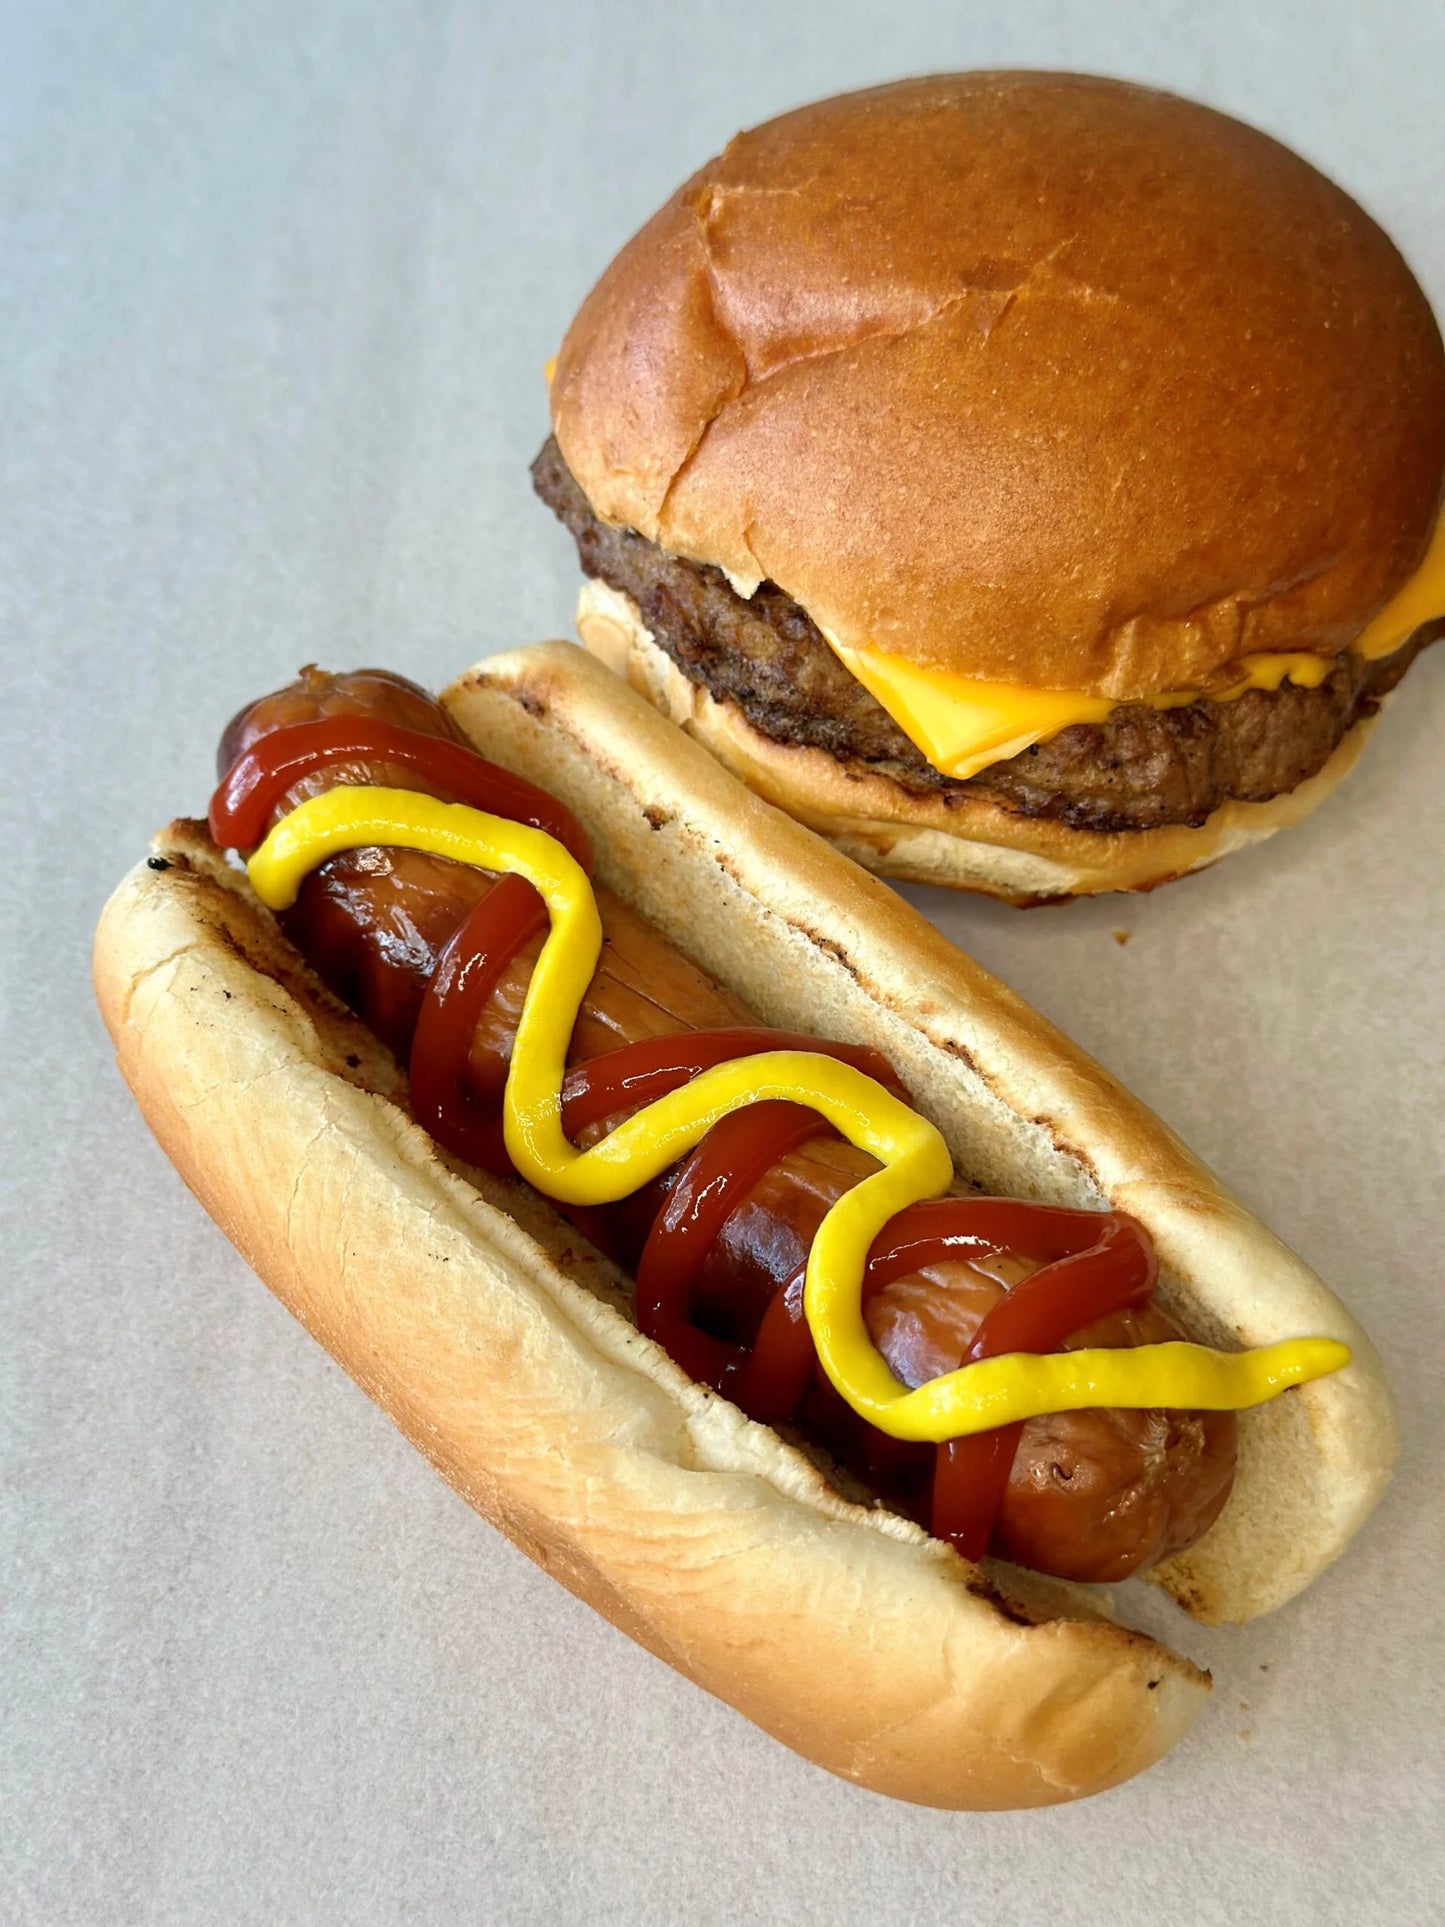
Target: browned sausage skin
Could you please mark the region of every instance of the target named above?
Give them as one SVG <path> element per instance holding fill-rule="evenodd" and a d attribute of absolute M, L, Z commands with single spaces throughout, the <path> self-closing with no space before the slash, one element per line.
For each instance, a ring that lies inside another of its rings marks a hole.
<path fill-rule="evenodd" d="M 1032 1420 L 1025 1426 L 995 1528 L 993 1551 L 1037 1570 L 1086 1581 L 1114 1582 L 1194 1542 L 1211 1524 L 1230 1493 L 1235 1457 L 1234 1415 L 1092 1409 Z M 406 1058 L 421 998 L 442 946 L 493 881 L 486 873 L 412 851 L 365 849 L 333 859 L 307 880 L 282 925 L 319 974 L 400 1057 Z M 818 1138 L 779 1161 L 730 1215 L 706 1262 L 693 1308 L 698 1322 L 724 1336 L 750 1340 L 773 1292 L 796 1271 L 829 1205 L 877 1167 L 872 1159 L 840 1139 Z M 742 1003 L 608 892 L 598 891 L 605 947 L 574 1031 L 571 1055 L 576 1062 L 642 1038 L 756 1022 Z M 1032 1266 L 1006 1258 L 987 1270 L 960 1263 L 942 1264 L 888 1285 L 867 1307 L 873 1338 L 900 1379 L 913 1386 L 957 1366 L 986 1311 Z M 403 678 L 378 670 L 335 676 L 308 667 L 296 683 L 243 709 L 223 733 L 218 760 L 223 773 L 236 756 L 278 727 L 343 715 L 366 715 L 453 740 L 462 740 L 441 704 Z M 933 1449 L 898 1444 L 864 1426 L 819 1374 L 800 1416 L 801 1427 L 898 1509 L 926 1518 Z M 479 1096 L 499 1097 L 539 937 L 510 965 L 474 1036 L 467 1073 Z M 378 783 L 445 795 L 407 768 L 375 762 L 327 769 L 294 786 L 276 813 L 339 783 Z M 1109 1318 L 1076 1334 L 1070 1344 L 1130 1345 L 1182 1336 L 1172 1320 L 1153 1306 Z M 634 1258 L 668 1180 L 611 1213 L 619 1253 Z"/>

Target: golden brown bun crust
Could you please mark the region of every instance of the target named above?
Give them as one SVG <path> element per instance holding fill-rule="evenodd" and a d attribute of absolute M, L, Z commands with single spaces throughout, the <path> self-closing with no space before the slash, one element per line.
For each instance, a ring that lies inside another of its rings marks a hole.
<path fill-rule="evenodd" d="M 468 1500 L 557 1578 L 650 1649 L 830 1772 L 900 1798 L 959 1808 L 1045 1804 L 1105 1789 L 1161 1756 L 1197 1713 L 1208 1680 L 1167 1648 L 1097 1616 L 1077 1590 L 1011 1573 L 1000 1581 L 1030 1604 L 1021 1616 L 954 1554 L 905 1521 L 845 1504 L 794 1450 L 688 1379 L 615 1309 L 615 1274 L 525 1188 L 458 1173 L 406 1115 L 404 1081 L 383 1049 L 312 978 L 197 825 L 175 824 L 157 843 L 173 867 L 135 870 L 108 904 L 95 940 L 96 991 L 122 1067 L 152 1127 L 192 1188 L 277 1294 Z M 1074 1204 L 1112 1201 L 1150 1225 L 1173 1304 L 1201 1336 L 1259 1342 L 1302 1329 L 1335 1333 L 1357 1348 L 1350 1370 L 1244 1417 L 1237 1493 L 1213 1531 L 1163 1577 L 1200 1618 L 1245 1618 L 1289 1598 L 1341 1550 L 1381 1491 L 1395 1446 L 1391 1405 L 1368 1341 L 1317 1279 L 1223 1191 L 1148 1112 L 886 889 L 755 798 L 578 649 L 553 644 L 486 663 L 449 692 L 451 710 L 486 753 L 562 795 L 593 833 L 602 878 L 736 984 L 762 1015 L 886 1049 L 965 1167 L 987 1186 Z"/>
<path fill-rule="evenodd" d="M 1271 138 L 1206 108 L 1121 82 L 1067 75 L 983 73 L 910 81 L 815 104 L 738 137 L 673 197 L 622 251 L 583 304 L 562 346 L 551 395 L 554 427 L 568 465 L 601 516 L 748 582 L 770 577 L 836 637 L 986 679 L 1096 691 L 1120 699 L 1207 683 L 1241 654 L 1293 647 L 1337 654 L 1419 562 L 1434 524 L 1445 470 L 1445 350 L 1423 294 L 1389 239 L 1347 195 Z"/>
<path fill-rule="evenodd" d="M 1317 808 L 1352 769 L 1376 718 L 1356 722 L 1318 774 L 1268 802 L 1227 802 L 1198 827 L 1175 826 L 1105 834 L 1008 811 L 983 793 L 946 802 L 940 795 L 912 792 L 882 773 L 847 767 L 822 749 L 780 743 L 754 728 L 739 708 L 691 682 L 650 636 L 632 599 L 590 580 L 578 600 L 577 627 L 584 645 L 759 795 L 820 834 L 851 858 L 882 876 L 990 895 L 1012 903 L 1029 905 L 1112 891 L 1146 892 L 1290 827 Z"/>

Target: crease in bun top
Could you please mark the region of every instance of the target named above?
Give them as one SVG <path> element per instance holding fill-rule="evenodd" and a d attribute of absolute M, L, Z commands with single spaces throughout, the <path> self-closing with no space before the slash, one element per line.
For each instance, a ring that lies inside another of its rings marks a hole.
<path fill-rule="evenodd" d="M 574 535 L 587 579 L 578 616 L 582 637 L 762 793 L 883 872 L 1024 899 L 1156 885 L 1300 818 L 1344 775 L 1380 702 L 1424 643 L 1445 630 L 1445 350 L 1425 296 L 1387 236 L 1346 194 L 1273 139 L 1205 107 L 1121 82 L 1070 75 L 977 73 L 902 82 L 808 106 L 740 136 L 680 188 L 607 268 L 566 333 L 551 379 L 552 434 L 533 467 L 535 485 Z"/>

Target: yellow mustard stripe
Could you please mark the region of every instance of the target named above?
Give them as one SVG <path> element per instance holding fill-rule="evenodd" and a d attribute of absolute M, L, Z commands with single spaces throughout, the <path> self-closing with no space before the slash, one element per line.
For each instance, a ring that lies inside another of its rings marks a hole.
<path fill-rule="evenodd" d="M 837 1200 L 815 1234 L 805 1279 L 804 1310 L 825 1373 L 855 1412 L 897 1439 L 939 1442 L 1035 1415 L 1090 1406 L 1241 1409 L 1346 1365 L 1349 1350 L 1331 1340 L 1302 1338 L 1240 1355 L 1182 1343 L 1045 1356 L 1013 1354 L 971 1364 L 910 1391 L 895 1378 L 867 1332 L 860 1292 L 868 1250 L 877 1234 L 907 1205 L 942 1194 L 953 1172 L 946 1144 L 933 1125 L 854 1067 L 810 1051 L 770 1051 L 715 1067 L 636 1114 L 584 1152 L 562 1132 L 561 1090 L 572 1029 L 601 952 L 602 927 L 588 876 L 560 844 L 538 829 L 408 791 L 340 786 L 301 804 L 274 828 L 247 864 L 255 893 L 274 911 L 290 907 L 306 874 L 336 854 L 358 847 L 394 845 L 528 878 L 546 903 L 551 925 L 526 993 L 504 1098 L 504 1140 L 517 1171 L 547 1197 L 572 1205 L 605 1205 L 621 1201 L 688 1153 L 721 1118 L 754 1102 L 778 1098 L 809 1105 L 883 1167 Z"/>
<path fill-rule="evenodd" d="M 1231 1354 L 1183 1341 L 1117 1349 L 1097 1348 L 1041 1355 L 1005 1354 L 980 1360 L 898 1397 L 897 1382 L 876 1350 L 841 1390 L 859 1415 L 896 1438 L 935 1443 L 1037 1416 L 1094 1407 L 1239 1410 L 1266 1402 L 1286 1389 L 1341 1370 L 1351 1360 L 1348 1348 L 1334 1339 L 1304 1338 Z"/>

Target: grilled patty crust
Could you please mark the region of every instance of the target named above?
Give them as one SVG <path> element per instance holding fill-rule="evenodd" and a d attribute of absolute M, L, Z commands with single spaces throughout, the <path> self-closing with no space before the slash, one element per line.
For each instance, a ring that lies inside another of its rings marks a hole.
<path fill-rule="evenodd" d="M 776 742 L 822 748 L 844 764 L 887 776 L 915 794 L 940 794 L 945 801 L 981 794 L 1020 816 L 1053 818 L 1075 828 L 1104 832 L 1201 825 L 1225 800 L 1263 801 L 1292 789 L 1320 770 L 1349 728 L 1374 710 L 1425 644 L 1445 632 L 1445 623 L 1429 624 L 1392 655 L 1371 663 L 1347 654 L 1319 687 L 1250 691 L 1230 701 L 1201 700 L 1168 710 L 1120 703 L 1102 723 L 1074 725 L 962 782 L 935 770 L 876 700 L 838 660 L 807 613 L 771 581 L 744 599 L 718 569 L 670 555 L 635 532 L 601 522 L 571 474 L 554 437 L 548 439 L 532 466 L 533 487 L 573 535 L 583 572 L 632 597 L 655 641 L 689 679 L 740 710 L 755 729 Z"/>

